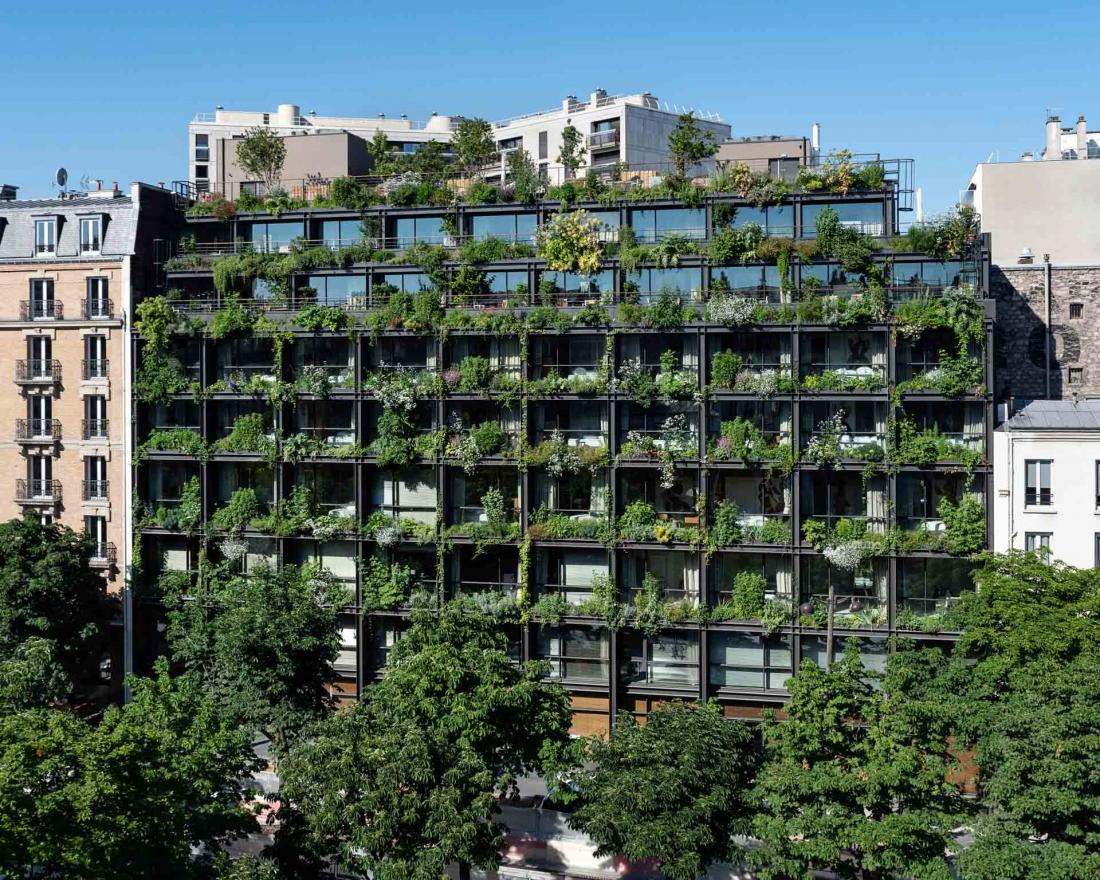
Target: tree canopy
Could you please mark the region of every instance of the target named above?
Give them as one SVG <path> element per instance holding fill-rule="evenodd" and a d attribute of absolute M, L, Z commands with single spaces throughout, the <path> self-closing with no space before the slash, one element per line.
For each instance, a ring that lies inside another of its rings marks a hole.
<path fill-rule="evenodd" d="M 170 677 L 162 661 L 153 680 L 133 679 L 133 701 L 123 708 L 110 707 L 96 727 L 67 711 L 39 709 L 0 715 L 0 874 L 25 877 L 33 866 L 37 877 L 115 880 L 120 877 L 183 878 L 196 876 L 191 847 L 222 841 L 254 827 L 254 820 L 242 805 L 245 795 L 240 779 L 257 766 L 247 735 L 225 718 L 190 679 Z"/>
<path fill-rule="evenodd" d="M 566 172 L 565 176 L 567 179 L 573 177 L 577 168 L 584 164 L 584 139 L 582 133 L 571 124 L 567 124 L 562 131 L 562 144 L 556 161 L 563 166 Z"/>
<path fill-rule="evenodd" d="M 688 166 L 714 155 L 717 151 L 716 137 L 713 131 L 700 129 L 694 115 L 690 112 L 679 115 L 677 125 L 669 135 L 668 144 L 676 176 L 682 178 L 686 175 Z"/>
<path fill-rule="evenodd" d="M 619 716 L 611 740 L 591 740 L 588 757 L 594 769 L 576 773 L 578 808 L 570 818 L 570 825 L 587 834 L 597 843 L 597 855 L 621 854 L 634 860 L 659 859 L 662 873 L 672 880 L 696 880 L 712 862 L 734 859 L 733 835 L 747 833 L 752 813 L 749 796 L 756 758 L 752 737 L 743 723 L 724 720 L 717 703 L 702 704 L 675 703 L 652 712 L 644 725 L 638 725 L 630 715 Z"/>
<path fill-rule="evenodd" d="M 339 651 L 338 612 L 347 599 L 347 592 L 331 575 L 313 567 L 285 566 L 277 570 L 263 567 L 246 575 L 231 574 L 225 566 L 214 569 L 195 586 L 188 584 L 164 597 L 168 613 L 167 636 L 173 658 L 202 683 L 223 712 L 250 730 L 262 730 L 281 745 L 287 736 L 318 716 L 329 703 L 326 687 L 334 678 L 333 663 Z"/>
<path fill-rule="evenodd" d="M 451 141 L 451 147 L 456 160 L 465 172 L 472 173 L 488 164 L 496 153 L 496 147 L 491 124 L 483 118 L 467 118 L 461 122 Z"/>
<path fill-rule="evenodd" d="M 453 603 L 437 613 L 422 609 L 413 613 L 411 628 L 394 647 L 388 673 L 350 710 L 324 719 L 310 737 L 295 744 L 282 764 L 283 794 L 298 810 L 318 850 L 340 854 L 346 868 L 371 874 L 379 880 L 438 880 L 449 862 L 489 869 L 498 865 L 505 836 L 498 820 L 498 795 L 511 789 L 520 775 L 550 766 L 567 741 L 569 703 L 561 688 L 541 679 L 537 665 L 516 665 L 507 654 L 505 637 L 493 620 Z"/>
<path fill-rule="evenodd" d="M 99 653 L 106 647 L 113 617 L 118 613 L 118 602 L 107 595 L 105 578 L 88 564 L 92 553 L 92 539 L 59 525 L 44 525 L 29 516 L 0 523 L 0 662 L 13 660 L 24 665 L 20 673 L 15 666 L 5 666 L 0 681 L 27 674 L 26 662 L 36 662 L 43 680 L 57 684 L 65 677 L 75 684 L 93 682 Z M 36 639 L 49 644 L 26 645 Z M 55 688 L 49 696 L 60 697 Z M 47 654 L 50 662 L 40 663 Z"/>
<path fill-rule="evenodd" d="M 808 876 L 814 871 L 833 871 L 838 877 L 873 880 L 899 874 L 917 880 L 948 880 L 950 833 L 964 811 L 960 793 L 946 780 L 953 763 L 939 718 L 927 719 L 918 706 L 907 706 L 904 694 L 895 692 L 889 671 L 881 690 L 874 688 L 875 677 L 862 666 L 853 644 L 829 673 L 807 660 L 789 683 L 790 697 L 784 709 L 788 720 L 767 726 L 765 756 L 757 781 L 758 809 L 753 832 L 762 845 L 748 854 L 763 880 Z"/>
<path fill-rule="evenodd" d="M 269 188 L 280 181 L 287 151 L 285 139 L 270 128 L 256 127 L 246 132 L 243 138 L 237 141 L 237 161 L 243 171 L 251 177 L 258 178 Z"/>

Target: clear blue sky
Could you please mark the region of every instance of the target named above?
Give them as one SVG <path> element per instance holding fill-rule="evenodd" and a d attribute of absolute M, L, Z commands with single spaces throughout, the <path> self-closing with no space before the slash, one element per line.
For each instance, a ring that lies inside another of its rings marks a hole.
<path fill-rule="evenodd" d="M 567 93 L 583 96 L 598 86 L 616 93 L 650 90 L 664 100 L 721 112 L 736 134 L 807 133 L 813 120 L 823 123 L 823 147 L 914 158 L 928 213 L 953 205 L 976 163 L 997 150 L 1003 160 L 1042 146 L 1045 107 L 1057 108 L 1065 122 L 1084 112 L 1100 128 L 1100 94 L 1096 64 L 1100 19 L 1092 2 L 829 2 L 574 3 L 464 2 L 242 1 L 62 3 L 5 3 L 0 18 L 4 47 L 0 55 L 0 181 L 19 185 L 23 196 L 49 195 L 54 168 L 111 181 L 170 180 L 186 176 L 186 123 L 195 112 L 226 108 L 267 109 L 285 101 L 322 114 L 427 116 L 433 111 L 498 118 L 555 105 Z"/>

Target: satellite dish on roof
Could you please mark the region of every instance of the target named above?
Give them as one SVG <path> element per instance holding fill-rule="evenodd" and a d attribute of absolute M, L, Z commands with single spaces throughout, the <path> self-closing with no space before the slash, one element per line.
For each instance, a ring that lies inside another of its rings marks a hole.
<path fill-rule="evenodd" d="M 63 167 L 57 169 L 55 176 L 55 180 L 58 186 L 63 187 L 67 184 L 68 176 L 67 170 Z"/>

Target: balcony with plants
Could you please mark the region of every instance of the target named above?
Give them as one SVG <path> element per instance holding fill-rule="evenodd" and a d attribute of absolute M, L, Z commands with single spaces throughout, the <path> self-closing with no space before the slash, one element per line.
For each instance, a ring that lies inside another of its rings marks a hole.
<path fill-rule="evenodd" d="M 368 456 L 373 456 L 380 466 L 401 468 L 420 461 L 433 459 L 444 448 L 445 434 L 436 424 L 436 402 L 424 396 L 414 383 L 402 374 L 396 374 L 394 380 L 376 389 L 377 398 L 364 408 L 365 451 Z"/>
<path fill-rule="evenodd" d="M 793 392 L 791 349 L 791 338 L 789 334 L 754 332 L 745 333 L 720 333 L 708 334 L 707 341 L 708 354 L 706 379 L 708 392 L 712 394 L 735 393 L 766 394 Z"/>
<path fill-rule="evenodd" d="M 434 338 L 422 335 L 404 335 L 400 336 L 380 336 L 365 348 L 365 367 L 364 386 L 368 391 L 377 388 L 398 373 L 408 373 L 420 383 L 424 383 L 427 377 L 433 377 L 437 374 L 436 343 Z"/>
<path fill-rule="evenodd" d="M 222 462 L 211 466 L 213 475 L 210 523 L 217 529 L 235 536 L 248 528 L 274 535 L 276 523 L 274 472 L 270 466 L 262 463 L 234 463 Z"/>
<path fill-rule="evenodd" d="M 656 404 L 647 409 L 632 403 L 619 406 L 618 459 L 620 463 L 649 463 L 659 467 L 663 484 L 671 482 L 680 463 L 698 459 L 698 406 L 694 404 Z"/>
<path fill-rule="evenodd" d="M 354 389 L 356 381 L 355 372 L 355 360 L 353 344 L 349 339 L 325 335 L 295 337 L 291 346 L 291 380 L 298 394 L 326 398 L 333 394 Z"/>
<path fill-rule="evenodd" d="M 363 571 L 361 608 L 367 612 L 403 610 L 415 606 L 428 606 L 434 603 L 436 598 L 436 560 L 434 556 L 419 554 L 407 554 L 378 549 L 372 556 L 364 560 Z"/>
<path fill-rule="evenodd" d="M 887 542 L 889 519 L 887 483 L 885 476 L 825 469 L 799 473 L 801 538 L 803 545 L 811 545 L 820 550 L 856 544 L 867 554 L 884 551 Z"/>
<path fill-rule="evenodd" d="M 272 463 L 276 458 L 278 449 L 277 432 L 274 422 L 275 413 L 263 402 L 247 400 L 219 400 L 210 404 L 213 438 L 208 448 L 216 457 L 235 456 L 255 456 Z"/>
<path fill-rule="evenodd" d="M 690 338 L 625 334 L 618 337 L 619 363 L 616 373 L 615 391 L 641 406 L 649 407 L 657 400 L 697 400 L 701 397 L 695 339 Z"/>
<path fill-rule="evenodd" d="M 521 408 L 514 404 L 502 405 L 496 401 L 478 400 L 450 400 L 446 407 L 446 426 L 443 453 L 448 463 L 462 468 L 465 473 L 473 473 L 482 465 L 493 463 L 514 463 L 520 450 L 520 436 L 522 428 Z"/>
<path fill-rule="evenodd" d="M 534 549 L 531 561 L 531 585 L 537 598 L 532 609 L 541 623 L 556 624 L 565 616 L 603 616 L 602 610 L 595 607 L 605 601 L 617 602 L 607 549 L 552 546 L 539 546 Z"/>
<path fill-rule="evenodd" d="M 757 552 L 743 552 L 734 554 L 727 553 L 716 556 L 709 566 L 711 605 L 709 619 L 711 623 L 738 622 L 758 622 L 769 632 L 791 623 L 794 606 L 792 560 L 789 556 Z"/>
<path fill-rule="evenodd" d="M 410 466 L 402 468 L 372 468 L 365 472 L 367 508 L 366 517 L 361 530 L 363 535 L 383 547 L 391 547 L 403 542 L 427 543 L 435 541 L 439 511 L 438 477 L 436 468 L 427 466 Z"/>
<path fill-rule="evenodd" d="M 206 391 L 261 396 L 267 396 L 280 378 L 276 360 L 274 339 L 267 336 L 240 336 L 221 340 L 214 344 L 215 378 L 207 387 Z"/>
<path fill-rule="evenodd" d="M 608 392 L 607 339 L 603 334 L 593 334 L 557 336 L 535 335 L 529 340 L 528 349 L 530 376 L 527 386 L 527 393 L 533 397 L 546 397 L 564 394 L 602 394 Z"/>
<path fill-rule="evenodd" d="M 700 546 L 703 537 L 702 520 L 698 506 L 697 474 L 693 471 L 677 471 L 667 486 L 654 471 L 634 468 L 620 468 L 617 474 L 618 479 L 616 528 L 619 540 L 629 543 L 685 544 Z"/>
<path fill-rule="evenodd" d="M 137 436 L 139 440 L 134 456 L 136 463 L 151 455 L 183 455 L 204 458 L 208 452 L 202 434 L 200 405 L 194 400 L 176 399 L 163 403 L 137 408 Z"/>
<path fill-rule="evenodd" d="M 187 535 L 195 534 L 202 524 L 202 495 L 198 464 L 193 462 L 169 461 L 156 461 L 148 464 L 139 474 L 139 503 L 138 514 L 142 528 L 180 531 Z"/>
<path fill-rule="evenodd" d="M 789 401 L 770 399 L 742 400 L 716 399 L 709 403 L 707 417 L 707 463 L 726 464 L 789 473 L 794 464 L 792 440 L 792 406 Z"/>
<path fill-rule="evenodd" d="M 587 400 L 548 400 L 528 403 L 528 418 L 529 430 L 527 460 L 529 464 L 545 464 L 553 454 L 562 454 L 562 444 L 587 464 L 606 463 L 607 458 L 609 427 L 608 419 L 609 407 L 605 401 Z"/>
<path fill-rule="evenodd" d="M 877 392 L 886 388 L 887 342 L 886 333 L 858 332 L 821 332 L 805 334 L 801 341 L 799 372 L 799 389 L 805 393 Z"/>
<path fill-rule="evenodd" d="M 828 626 L 829 604 L 831 600 L 834 626 L 844 629 L 886 629 L 888 625 L 888 598 L 889 576 L 887 560 L 838 551 L 820 556 L 805 556 L 801 557 L 799 621 L 803 628 L 824 629 Z"/>
<path fill-rule="evenodd" d="M 575 540 L 608 542 L 612 538 L 609 516 L 608 472 L 605 468 L 584 466 L 578 459 L 574 462 L 557 459 L 534 472 L 531 505 L 528 515 L 527 535 L 535 541 L 571 541 Z"/>
<path fill-rule="evenodd" d="M 707 546 L 713 550 L 759 545 L 789 547 L 792 537 L 792 501 L 790 477 L 774 473 L 761 474 L 732 471 L 724 471 L 712 475 L 713 514 L 707 532 Z"/>
<path fill-rule="evenodd" d="M 974 561 L 958 558 L 907 558 L 898 560 L 895 623 L 896 629 L 923 632 L 939 632 L 956 628 L 951 619 L 951 612 L 963 593 L 973 589 Z"/>
<path fill-rule="evenodd" d="M 964 473 L 902 472 L 897 477 L 897 508 L 896 515 L 898 534 L 896 540 L 899 549 L 939 551 L 964 555 L 979 552 L 987 546 L 987 529 L 985 505 L 985 477 Z"/>
<path fill-rule="evenodd" d="M 443 382 L 448 394 L 455 395 L 488 396 L 494 393 L 516 395 L 521 385 L 521 351 L 518 337 L 486 337 L 480 336 L 452 336 L 446 346 Z"/>
<path fill-rule="evenodd" d="M 800 414 L 801 463 L 824 467 L 835 467 L 847 465 L 864 465 L 883 462 L 886 458 L 888 433 L 887 404 L 879 401 L 857 400 L 842 401 L 808 400 L 802 403 Z"/>
<path fill-rule="evenodd" d="M 960 466 L 968 472 L 987 462 L 986 447 L 986 417 L 984 401 L 925 401 L 910 398 L 896 415 L 893 459 L 898 465 L 911 467 Z"/>
<path fill-rule="evenodd" d="M 794 654 L 791 636 L 777 633 L 764 634 L 730 631 L 716 631 L 708 635 L 708 681 L 711 687 L 723 691 L 782 691 L 794 673 Z"/>
<path fill-rule="evenodd" d="M 478 546 L 513 542 L 520 537 L 519 514 L 519 491 L 517 474 L 512 470 L 497 468 L 477 468 L 471 473 L 452 468 L 448 471 L 446 527 L 447 537 L 468 539 Z"/>
<path fill-rule="evenodd" d="M 899 304 L 897 312 L 897 333 L 896 370 L 899 391 L 906 395 L 923 393 L 952 398 L 985 394 L 986 377 L 984 363 L 985 330 L 981 303 L 968 291 L 947 293 L 936 299 L 921 298 Z"/>
<path fill-rule="evenodd" d="M 517 548 L 505 546 L 481 548 L 466 545 L 455 547 L 448 569 L 447 580 L 447 595 L 451 597 L 466 596 L 471 597 L 479 607 L 495 616 L 513 617 L 517 615 L 520 596 L 519 571 L 519 554 Z"/>
<path fill-rule="evenodd" d="M 290 422 L 281 441 L 281 453 L 284 460 L 291 462 L 312 458 L 347 458 L 361 456 L 365 450 L 358 441 L 356 426 L 356 406 L 353 400 L 314 398 L 300 398 L 291 410 Z"/>
<path fill-rule="evenodd" d="M 631 626 L 648 633 L 656 633 L 672 624 L 701 621 L 705 616 L 705 592 L 702 587 L 697 553 L 680 550 L 651 550 L 635 549 L 621 555 L 618 561 L 619 571 L 620 598 L 626 605 L 626 617 Z"/>

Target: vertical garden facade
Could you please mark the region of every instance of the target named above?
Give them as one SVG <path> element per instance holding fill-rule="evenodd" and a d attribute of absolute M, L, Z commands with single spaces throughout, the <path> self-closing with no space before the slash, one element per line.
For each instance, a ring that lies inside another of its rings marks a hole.
<path fill-rule="evenodd" d="M 988 544 L 991 376 L 987 253 L 972 216 L 956 216 L 898 235 L 897 191 L 881 169 L 827 166 L 786 185 L 748 172 L 644 189 L 592 180 L 534 195 L 456 182 L 389 188 L 338 180 L 310 205 L 257 201 L 194 208 L 165 272 L 164 293 L 145 304 L 134 339 L 136 596 L 138 657 L 155 649 L 158 592 L 164 578 L 206 577 L 218 563 L 247 571 L 264 564 L 316 565 L 348 586 L 334 692 L 350 699 L 382 673 L 412 605 L 465 596 L 499 620 L 516 658 L 541 659 L 573 696 L 576 732 L 605 732 L 615 711 L 642 713 L 667 698 L 716 697 L 731 715 L 750 716 L 785 697 L 784 682 L 805 658 L 824 663 L 831 618 L 834 654 L 854 637 L 868 665 L 880 665 L 895 634 L 926 642 L 951 639 L 942 617 L 971 582 L 967 556 Z"/>

